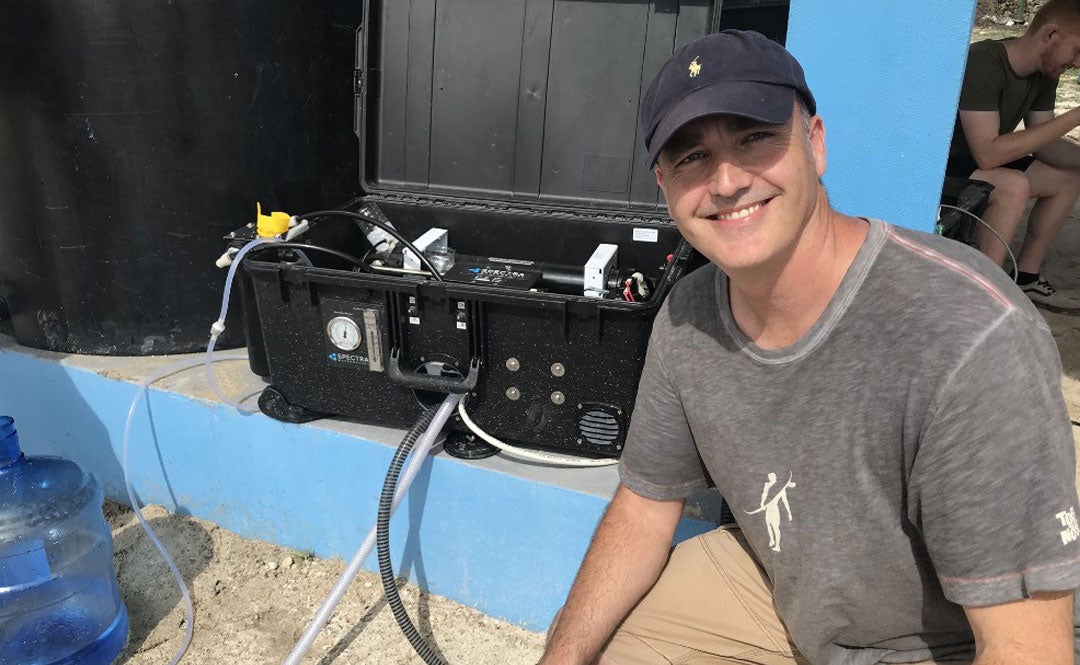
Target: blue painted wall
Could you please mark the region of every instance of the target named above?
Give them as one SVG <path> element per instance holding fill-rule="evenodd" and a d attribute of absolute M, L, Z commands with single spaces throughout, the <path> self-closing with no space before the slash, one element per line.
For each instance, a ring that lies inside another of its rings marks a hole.
<path fill-rule="evenodd" d="M 825 180 L 834 207 L 849 214 L 882 218 L 893 223 L 925 231 L 933 230 L 974 14 L 975 0 L 905 0 L 901 2 L 868 2 L 864 0 L 791 0 L 787 46 L 803 65 L 826 127 L 829 164 Z"/>
<path fill-rule="evenodd" d="M 130 456 L 133 484 L 140 502 L 161 504 L 172 512 L 200 516 L 240 535 L 350 560 L 375 520 L 378 499 L 393 448 L 313 426 L 280 423 L 262 415 L 244 416 L 226 406 L 152 388 L 134 420 Z M 544 630 L 563 601 L 606 502 L 600 497 L 486 470 L 440 455 L 424 464 L 391 523 L 391 544 L 395 569 L 426 589 L 535 630 Z M 30 455 L 58 455 L 74 460 L 100 478 L 109 497 L 127 503 L 122 470 L 123 428 L 136 385 L 19 352 L 0 350 L 0 415 L 13 415 L 24 451 Z M 678 535 L 682 539 L 711 527 L 705 522 L 684 519 Z M 377 571 L 374 552 L 365 567 Z"/>

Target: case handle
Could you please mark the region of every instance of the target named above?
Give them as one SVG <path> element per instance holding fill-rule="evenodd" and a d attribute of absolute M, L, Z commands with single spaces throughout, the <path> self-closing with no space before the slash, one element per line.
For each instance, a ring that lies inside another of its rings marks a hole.
<path fill-rule="evenodd" d="M 471 358 L 469 365 L 469 371 L 467 376 L 461 378 L 436 376 L 416 373 L 406 374 L 401 371 L 400 364 L 400 348 L 396 347 L 391 350 L 387 367 L 387 373 L 391 381 L 401 386 L 414 389 L 455 394 L 462 394 L 470 392 L 475 389 L 478 381 L 480 362 L 479 358 Z"/>

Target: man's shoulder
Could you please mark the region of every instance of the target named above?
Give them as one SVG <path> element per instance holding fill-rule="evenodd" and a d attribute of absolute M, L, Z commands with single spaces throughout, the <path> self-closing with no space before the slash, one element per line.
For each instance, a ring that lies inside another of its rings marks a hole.
<path fill-rule="evenodd" d="M 1046 327 L 1045 321 L 1007 273 L 976 249 L 945 237 L 896 226 L 887 226 L 888 244 L 882 258 L 883 267 L 876 288 L 888 290 L 892 297 L 901 299 L 911 310 L 922 313 L 919 318 L 950 322 L 956 326 L 977 330 L 981 324 L 989 325 L 1007 312 L 1015 312 L 1029 324 L 1042 328 Z"/>
<path fill-rule="evenodd" d="M 995 39 L 987 39 L 972 43 L 969 47 L 969 54 L 975 54 L 982 55 L 991 54 L 997 56 L 1005 52 L 1004 41 Z"/>
<path fill-rule="evenodd" d="M 666 301 L 669 308 L 686 308 L 700 306 L 703 302 L 714 298 L 716 293 L 716 284 L 719 274 L 719 270 L 715 264 L 708 262 L 682 277 L 672 288 Z"/>
<path fill-rule="evenodd" d="M 997 40 L 986 40 L 970 44 L 967 61 L 964 76 L 964 80 L 969 83 L 975 81 L 986 85 L 989 76 L 990 80 L 1004 79 L 1009 67 L 1007 53 L 1003 43 Z"/>
<path fill-rule="evenodd" d="M 703 320 L 714 320 L 718 311 L 717 286 L 719 278 L 719 268 L 710 262 L 699 267 L 677 281 L 673 286 L 664 301 L 656 323 L 673 327 L 694 325 Z"/>
<path fill-rule="evenodd" d="M 998 40 L 989 39 L 970 44 L 968 55 L 968 67 L 971 68 L 972 64 L 997 67 L 998 68 L 1003 68 L 1007 61 L 1007 57 L 1006 50 L 1002 41 Z"/>

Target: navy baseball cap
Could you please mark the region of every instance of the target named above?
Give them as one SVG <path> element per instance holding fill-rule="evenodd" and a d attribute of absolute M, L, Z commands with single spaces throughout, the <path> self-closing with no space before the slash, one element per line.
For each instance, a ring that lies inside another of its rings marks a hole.
<path fill-rule="evenodd" d="M 784 123 L 791 118 L 796 95 L 800 96 L 811 114 L 816 113 L 816 102 L 805 81 L 802 67 L 784 47 L 755 31 L 725 30 L 697 40 L 679 49 L 665 64 L 649 86 L 641 105 L 641 119 L 651 169 L 663 147 L 679 128 L 700 117 L 717 114 L 737 115 L 772 124 Z"/>

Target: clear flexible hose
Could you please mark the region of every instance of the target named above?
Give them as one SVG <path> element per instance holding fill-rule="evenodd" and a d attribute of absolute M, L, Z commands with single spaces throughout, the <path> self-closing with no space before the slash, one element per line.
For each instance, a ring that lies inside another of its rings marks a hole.
<path fill-rule="evenodd" d="M 235 274 L 246 254 L 256 246 L 279 241 L 277 237 L 270 238 L 258 238 L 251 241 L 242 247 L 232 259 L 228 272 L 218 319 L 211 325 L 211 334 L 208 344 L 205 359 L 205 374 L 209 386 L 222 402 L 245 414 L 250 414 L 258 411 L 257 407 L 249 407 L 242 404 L 237 400 L 223 393 L 217 384 L 211 366 L 213 361 L 212 356 L 218 338 L 225 329 L 225 321 L 228 310 L 230 295 Z"/>
<path fill-rule="evenodd" d="M 1017 262 L 1008 242 L 988 223 L 977 215 L 972 212 L 960 207 L 947 204 L 939 204 L 939 208 L 955 210 L 965 214 L 973 218 L 984 226 L 995 236 L 1005 249 L 1013 265 L 1013 280 L 1015 283 L 1018 279 L 1018 267 Z"/>
<path fill-rule="evenodd" d="M 298 665 L 310 649 L 315 639 L 329 620 L 331 615 L 374 547 L 378 532 L 374 524 L 358 549 L 283 664 L 285 665 Z M 443 402 L 427 427 L 421 439 L 414 449 L 393 497 L 391 512 L 395 510 L 410 486 L 428 454 L 443 426 L 457 405 L 459 396 L 450 394 Z"/>
<path fill-rule="evenodd" d="M 140 384 L 129 408 L 123 434 L 123 446 L 122 455 L 124 480 L 129 502 L 140 524 L 157 550 L 161 555 L 180 588 L 186 619 L 184 640 L 168 665 L 176 665 L 181 659 L 189 646 L 193 636 L 194 616 L 193 607 L 189 590 L 175 564 L 158 538 L 142 514 L 141 509 L 135 497 L 130 474 L 129 454 L 130 450 L 130 435 L 136 408 L 143 397 L 147 392 L 150 385 L 173 373 L 201 365 L 205 361 L 200 358 L 178 361 L 160 369 Z M 214 360 L 247 360 L 247 355 L 231 355 L 218 358 Z"/>

